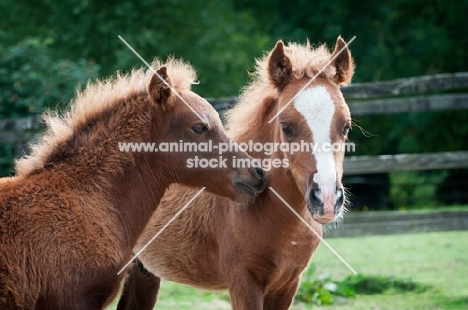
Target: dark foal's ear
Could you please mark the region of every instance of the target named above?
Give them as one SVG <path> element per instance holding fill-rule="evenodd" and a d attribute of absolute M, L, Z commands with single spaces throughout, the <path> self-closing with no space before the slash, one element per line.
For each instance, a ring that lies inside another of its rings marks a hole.
<path fill-rule="evenodd" d="M 292 65 L 290 60 L 284 51 L 284 45 L 282 41 L 278 41 L 275 46 L 269 58 L 268 63 L 268 71 L 270 79 L 277 88 L 283 88 L 290 80 L 292 72 Z"/>
<path fill-rule="evenodd" d="M 157 74 L 153 75 L 148 85 L 148 89 L 147 90 L 151 100 L 153 103 L 161 105 L 163 109 L 168 109 L 171 105 L 171 100 L 169 100 L 171 96 L 171 88 L 167 85 L 171 85 L 170 79 L 168 75 L 166 66 L 163 66 L 157 70 Z M 162 79 L 166 82 L 165 84 Z"/>
<path fill-rule="evenodd" d="M 354 63 L 352 58 L 351 53 L 346 45 L 345 41 L 339 36 L 336 43 L 334 51 L 331 58 L 336 57 L 331 64 L 331 65 L 335 67 L 336 71 L 336 80 L 337 84 L 346 84 L 350 82 L 354 73 Z"/>

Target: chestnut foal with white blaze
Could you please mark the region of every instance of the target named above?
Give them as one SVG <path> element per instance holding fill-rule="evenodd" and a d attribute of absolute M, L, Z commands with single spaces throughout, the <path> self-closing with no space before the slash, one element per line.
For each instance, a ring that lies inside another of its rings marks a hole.
<path fill-rule="evenodd" d="M 161 278 L 208 290 L 229 290 L 233 310 L 275 310 L 288 309 L 291 305 L 302 274 L 321 240 L 270 190 L 266 190 L 249 204 L 237 205 L 227 199 L 204 193 L 140 254 L 141 263 L 154 275 L 140 273 L 138 266 L 134 267 L 125 285 L 118 309 L 152 309 L 157 298 Z M 329 223 L 341 217 L 344 211 L 345 196 L 341 181 L 343 169 L 344 149 L 330 150 L 332 143 L 344 144 L 351 124 L 351 115 L 340 90 L 340 84 L 349 83 L 354 72 L 354 64 L 345 42 L 339 37 L 332 55 L 324 46 L 314 49 L 307 45 L 290 44 L 286 47 L 279 41 L 271 53 L 257 62 L 254 81 L 244 91 L 237 106 L 228 115 L 229 134 L 239 143 L 257 142 L 262 143 L 299 143 L 303 141 L 316 143 L 323 151 L 294 153 L 278 151 L 268 156 L 262 152 L 252 152 L 253 158 L 286 160 L 290 164 L 285 168 L 275 168 L 265 173 L 269 185 L 275 190 L 321 235 L 323 223 Z M 194 193 L 183 186 L 175 185 L 169 188 L 134 250 L 140 249 L 177 211 L 182 202 Z M 308 86 L 309 81 L 332 59 L 331 63 Z"/>

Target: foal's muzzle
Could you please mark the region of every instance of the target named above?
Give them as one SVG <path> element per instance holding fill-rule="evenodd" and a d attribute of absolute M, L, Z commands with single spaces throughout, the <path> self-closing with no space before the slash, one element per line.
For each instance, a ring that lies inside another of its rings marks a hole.
<path fill-rule="evenodd" d="M 307 206 L 314 220 L 321 223 L 327 223 L 332 222 L 341 211 L 344 201 L 344 193 L 342 188 L 335 186 L 333 190 L 329 188 L 314 188 L 309 191 L 307 199 Z"/>
<path fill-rule="evenodd" d="M 243 192 L 250 196 L 255 196 L 255 195 L 264 191 L 266 187 L 266 183 L 264 171 L 261 167 L 251 167 L 250 171 L 252 178 L 240 180 L 234 183 L 239 192 Z"/>

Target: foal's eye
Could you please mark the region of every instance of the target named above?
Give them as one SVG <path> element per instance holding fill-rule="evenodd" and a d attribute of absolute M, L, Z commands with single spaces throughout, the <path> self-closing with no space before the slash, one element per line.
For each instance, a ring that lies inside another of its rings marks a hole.
<path fill-rule="evenodd" d="M 199 135 L 203 134 L 208 131 L 208 129 L 206 125 L 202 124 L 195 124 L 195 125 L 191 127 L 191 129 L 194 133 Z"/>
<path fill-rule="evenodd" d="M 285 123 L 282 123 L 280 124 L 284 135 L 287 137 L 291 137 L 293 135 L 293 131 L 291 127 L 292 126 L 290 126 Z"/>
<path fill-rule="evenodd" d="M 342 132 L 344 136 L 346 136 L 351 128 L 351 123 L 349 122 L 347 122 L 343 129 L 343 132 Z"/>

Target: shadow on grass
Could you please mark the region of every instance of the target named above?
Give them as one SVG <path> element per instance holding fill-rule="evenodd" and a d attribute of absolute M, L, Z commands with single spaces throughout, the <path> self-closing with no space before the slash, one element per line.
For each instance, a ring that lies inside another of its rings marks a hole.
<path fill-rule="evenodd" d="M 422 293 L 431 287 L 429 286 L 421 284 L 408 279 L 400 279 L 392 277 L 359 274 L 349 276 L 339 284 L 354 291 L 355 294 L 363 294 L 367 295 L 388 293 L 402 293 L 409 292 Z"/>
<path fill-rule="evenodd" d="M 454 309 L 452 310 L 461 309 L 468 309 L 468 296 L 463 296 L 465 297 L 448 298 L 444 298 L 440 300 L 437 304 L 439 306 L 444 309 Z"/>
<path fill-rule="evenodd" d="M 323 277 L 313 278 L 314 267 L 307 272 L 295 297 L 296 301 L 318 305 L 333 305 L 344 304 L 348 298 L 353 298 L 357 295 L 387 295 L 413 293 L 423 293 L 432 287 L 421 284 L 408 279 L 400 279 L 393 277 L 374 275 L 369 275 L 361 274 L 349 276 L 341 281 L 334 281 L 327 277 Z"/>

